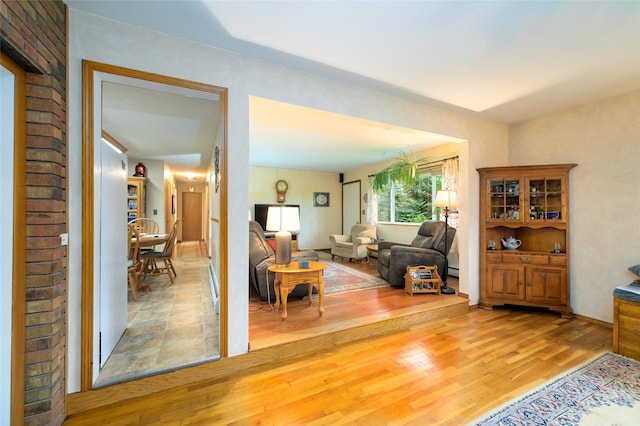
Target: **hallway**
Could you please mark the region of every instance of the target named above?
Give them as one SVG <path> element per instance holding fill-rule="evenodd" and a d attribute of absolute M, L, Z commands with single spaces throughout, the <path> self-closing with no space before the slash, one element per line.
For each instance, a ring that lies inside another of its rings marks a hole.
<path fill-rule="evenodd" d="M 116 383 L 183 366 L 219 357 L 219 321 L 214 309 L 208 275 L 208 259 L 197 240 L 177 244 L 176 255 L 173 261 L 177 274 L 173 286 L 166 275 L 145 278 L 142 283 L 150 287 L 151 292 L 138 292 L 138 301 L 134 302 L 129 292 L 128 298 L 129 326 L 100 372 L 95 387 Z"/>

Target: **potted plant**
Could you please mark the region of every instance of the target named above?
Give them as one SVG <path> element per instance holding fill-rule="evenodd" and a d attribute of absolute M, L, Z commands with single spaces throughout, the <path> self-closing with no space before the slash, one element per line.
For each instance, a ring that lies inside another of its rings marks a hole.
<path fill-rule="evenodd" d="M 402 152 L 399 160 L 385 167 L 379 172 L 375 174 L 374 179 L 372 183 L 372 187 L 375 192 L 384 192 L 390 187 L 392 183 L 400 183 L 406 186 L 412 186 L 418 181 L 418 164 L 425 161 L 425 159 L 421 158 L 412 162 L 409 159 L 406 153 Z"/>

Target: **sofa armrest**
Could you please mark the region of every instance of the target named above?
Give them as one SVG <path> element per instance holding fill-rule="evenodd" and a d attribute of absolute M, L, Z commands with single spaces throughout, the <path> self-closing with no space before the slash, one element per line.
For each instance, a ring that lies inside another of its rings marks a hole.
<path fill-rule="evenodd" d="M 422 248 L 411 246 L 410 245 L 406 246 L 395 245 L 391 247 L 391 255 L 398 254 L 402 254 L 419 256 L 434 255 L 440 255 L 441 257 L 445 257 L 442 253 L 436 250 L 428 248 Z"/>
<path fill-rule="evenodd" d="M 331 235 L 330 236 L 330 241 L 335 242 L 349 242 L 350 240 L 350 236 L 345 235 L 333 234 Z"/>
<path fill-rule="evenodd" d="M 409 244 L 395 242 L 387 241 L 379 241 L 378 244 L 378 251 L 382 251 L 382 250 L 391 248 L 392 246 L 411 247 Z"/>
<path fill-rule="evenodd" d="M 355 244 L 358 245 L 371 244 L 375 241 L 374 240 L 368 237 L 357 237 L 355 240 Z"/>

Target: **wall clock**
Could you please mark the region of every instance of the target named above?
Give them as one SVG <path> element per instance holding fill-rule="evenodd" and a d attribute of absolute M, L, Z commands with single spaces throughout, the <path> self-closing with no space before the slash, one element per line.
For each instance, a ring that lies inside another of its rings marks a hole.
<path fill-rule="evenodd" d="M 329 193 L 327 192 L 314 192 L 314 196 L 313 200 L 314 204 L 314 207 L 328 207 L 329 205 Z"/>
<path fill-rule="evenodd" d="M 284 203 L 286 198 L 286 193 L 288 189 L 288 183 L 284 180 L 278 180 L 276 183 L 275 187 L 277 192 L 277 202 L 282 203 Z"/>

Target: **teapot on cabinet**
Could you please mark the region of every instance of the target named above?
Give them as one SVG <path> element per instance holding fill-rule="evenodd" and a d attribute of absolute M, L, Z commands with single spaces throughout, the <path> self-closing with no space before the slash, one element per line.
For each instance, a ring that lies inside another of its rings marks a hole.
<path fill-rule="evenodd" d="M 505 239 L 501 239 L 502 246 L 506 249 L 515 249 L 519 248 L 522 243 L 522 241 L 511 236 Z"/>

